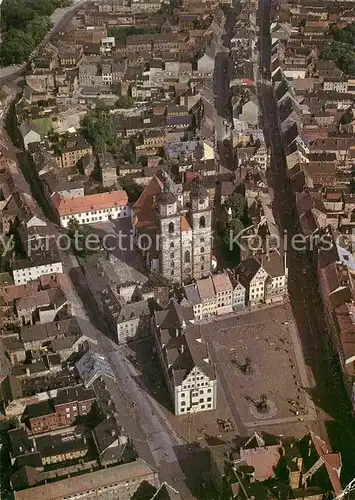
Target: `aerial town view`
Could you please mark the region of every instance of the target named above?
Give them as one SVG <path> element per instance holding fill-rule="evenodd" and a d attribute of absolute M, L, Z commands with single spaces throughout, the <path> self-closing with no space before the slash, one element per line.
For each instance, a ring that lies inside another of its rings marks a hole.
<path fill-rule="evenodd" d="M 355 500 L 355 0 L 0 0 L 0 500 Z"/>

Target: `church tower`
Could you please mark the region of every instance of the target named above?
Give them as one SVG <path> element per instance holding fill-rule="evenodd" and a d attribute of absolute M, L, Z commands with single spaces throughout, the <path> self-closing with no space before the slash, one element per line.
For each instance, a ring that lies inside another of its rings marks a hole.
<path fill-rule="evenodd" d="M 158 200 L 159 237 L 159 253 L 160 271 L 163 276 L 177 282 L 181 282 L 181 243 L 180 214 L 178 210 L 178 206 L 176 197 L 170 190 L 168 182 L 165 181 L 163 191 Z"/>
<path fill-rule="evenodd" d="M 211 272 L 212 258 L 212 209 L 210 206 L 209 197 L 207 189 L 198 182 L 193 187 L 191 193 L 191 207 L 192 235 L 192 250 L 193 254 L 192 261 L 192 274 L 195 279 L 199 279 L 207 275 Z"/>

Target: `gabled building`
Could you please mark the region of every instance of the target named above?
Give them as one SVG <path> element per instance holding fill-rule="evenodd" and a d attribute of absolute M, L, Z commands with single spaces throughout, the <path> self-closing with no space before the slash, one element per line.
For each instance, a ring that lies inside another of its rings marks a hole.
<path fill-rule="evenodd" d="M 240 263 L 236 269 L 237 274 L 241 283 L 245 287 L 246 293 L 246 304 L 252 307 L 265 301 L 265 291 L 267 282 L 268 274 L 256 258 L 250 257 Z"/>
<path fill-rule="evenodd" d="M 180 415 L 216 409 L 217 403 L 217 382 L 215 370 L 201 335 L 200 326 L 194 325 L 193 314 L 191 308 L 183 308 L 173 298 L 164 310 L 156 311 L 152 319 L 152 326 L 156 342 L 159 357 L 173 404 L 175 414 Z"/>

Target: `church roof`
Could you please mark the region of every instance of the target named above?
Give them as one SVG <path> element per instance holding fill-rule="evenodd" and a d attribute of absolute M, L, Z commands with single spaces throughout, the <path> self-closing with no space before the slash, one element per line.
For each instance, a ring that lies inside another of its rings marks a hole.
<path fill-rule="evenodd" d="M 188 232 L 192 230 L 190 225 L 185 215 L 184 214 L 181 218 L 181 232 Z"/>

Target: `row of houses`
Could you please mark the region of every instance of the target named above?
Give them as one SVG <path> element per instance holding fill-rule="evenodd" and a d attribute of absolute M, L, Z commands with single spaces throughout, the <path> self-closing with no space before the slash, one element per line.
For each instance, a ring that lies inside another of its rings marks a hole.
<path fill-rule="evenodd" d="M 288 174 L 296 195 L 296 206 L 302 232 L 307 237 L 311 249 L 318 248 L 317 260 L 319 287 L 331 341 L 344 375 L 344 381 L 353 405 L 355 389 L 354 366 L 354 335 L 352 306 L 353 298 L 352 276 L 354 271 L 353 240 L 354 209 L 353 178 L 355 142 L 354 133 L 354 85 L 352 75 L 347 75 L 331 60 L 321 58 L 324 45 L 332 42 L 331 26 L 335 23 L 343 28 L 353 21 L 354 7 L 346 2 L 328 5 L 324 16 L 320 14 L 319 6 L 305 1 L 301 3 L 305 11 L 290 2 L 276 14 L 272 29 L 273 42 L 271 71 L 275 97 L 278 103 L 279 117 L 285 145 Z M 327 243 L 327 249 L 317 246 L 316 239 L 322 235 Z"/>

